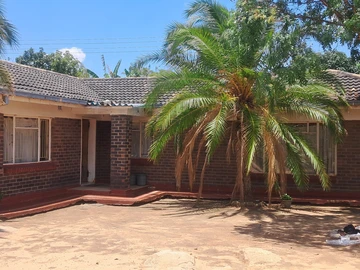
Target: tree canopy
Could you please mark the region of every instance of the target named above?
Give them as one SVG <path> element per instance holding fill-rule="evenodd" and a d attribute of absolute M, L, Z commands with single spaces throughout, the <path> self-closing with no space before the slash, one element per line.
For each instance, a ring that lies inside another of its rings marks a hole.
<path fill-rule="evenodd" d="M 44 48 L 39 48 L 39 52 L 35 52 L 33 48 L 29 48 L 31 49 L 25 51 L 22 56 L 16 57 L 15 61 L 20 64 L 31 66 L 60 73 L 78 77 L 89 77 L 86 69 L 81 62 L 76 59 L 72 54 L 67 51 L 64 53 L 59 51 L 49 54 L 45 53 Z"/>
<path fill-rule="evenodd" d="M 332 69 L 344 71 L 352 73 L 360 74 L 360 64 L 356 61 L 355 61 L 350 57 L 348 57 L 345 53 L 337 51 L 326 51 L 326 52 L 319 54 L 318 53 L 318 58 L 319 64 L 323 70 L 330 69 Z"/>
<path fill-rule="evenodd" d="M 205 171 L 221 143 L 227 146 L 227 160 L 235 160 L 237 167 L 237 174 L 234 179 L 233 199 L 237 196 L 243 201 L 250 185 L 250 170 L 256 155 L 259 151 L 264 153 L 266 178 L 270 196 L 273 188 L 277 181 L 286 183 L 286 168 L 293 176 L 296 184 L 300 187 L 307 188 L 308 178 L 305 167 L 310 164 L 318 176 L 324 189 L 328 189 L 330 185 L 325 166 L 317 152 L 311 147 L 309 143 L 288 121 L 287 116 L 296 115 L 323 124 L 333 135 L 334 140 L 339 140 L 344 133 L 339 105 L 347 105 L 341 95 L 318 81 L 324 73 L 315 73 L 318 68 L 312 57 L 307 56 L 312 53 L 301 34 L 301 28 L 290 24 L 277 25 L 276 11 L 272 7 L 258 8 L 258 1 L 238 1 L 236 13 L 214 1 L 210 0 L 198 0 L 193 2 L 185 13 L 188 20 L 184 23 L 176 23 L 169 27 L 162 50 L 147 57 L 144 61 L 161 62 L 171 67 L 171 71 L 163 72 L 156 78 L 155 87 L 148 97 L 146 105 L 149 109 L 157 106 L 159 97 L 172 96 L 169 102 L 154 113 L 147 126 L 147 134 L 154 138 L 150 151 L 150 158 L 154 160 L 159 159 L 166 146 L 173 141 L 177 150 L 176 175 L 177 187 L 180 188 L 182 172 L 187 165 L 190 187 L 195 183 L 195 176 L 200 160 L 200 152 L 205 151 L 206 156 L 203 162 L 200 179 L 199 197 L 203 188 Z M 312 74 L 318 74 L 318 79 L 308 77 Z"/>
<path fill-rule="evenodd" d="M 150 69 L 150 66 L 146 67 L 145 67 L 143 63 L 139 62 L 135 62 L 130 65 L 129 68 L 124 70 L 124 75 L 125 73 L 126 77 L 147 77 L 151 76 L 155 74 L 155 72 Z"/>
<path fill-rule="evenodd" d="M 330 48 L 332 44 L 339 42 L 348 46 L 354 59 L 360 59 L 360 54 L 359 50 L 360 42 L 360 15 L 359 11 L 360 5 L 360 1 L 346 0 L 314 0 L 310 1 L 306 0 L 265 0 L 266 3 L 276 5 L 278 9 L 278 16 L 281 21 L 288 20 L 295 21 L 301 25 L 303 33 L 313 37 L 318 41 L 326 48 Z"/>
<path fill-rule="evenodd" d="M 0 55 L 2 55 L 5 51 L 5 47 L 8 46 L 13 47 L 17 45 L 18 43 L 17 32 L 15 26 L 6 19 L 4 9 L 3 2 L 4 1 L 0 0 Z M 11 92 L 13 89 L 11 83 L 11 79 L 9 74 L 4 66 L 0 65 L 0 84 L 4 86 Z"/>

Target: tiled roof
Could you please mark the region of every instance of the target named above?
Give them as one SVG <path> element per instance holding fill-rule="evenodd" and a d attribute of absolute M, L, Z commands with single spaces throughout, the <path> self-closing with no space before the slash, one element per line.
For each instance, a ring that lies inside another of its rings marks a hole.
<path fill-rule="evenodd" d="M 349 102 L 360 101 L 360 75 L 342 71 L 336 70 L 329 70 L 330 73 L 334 75 L 337 80 L 341 85 L 345 91 L 346 95 L 346 98 Z"/>
<path fill-rule="evenodd" d="M 1 61 L 0 63 L 6 67 L 11 76 L 14 85 L 15 95 L 19 96 L 23 96 L 60 101 L 71 103 L 79 103 L 86 104 L 87 101 L 98 101 L 99 99 L 98 94 L 85 84 L 78 78 L 71 76 L 41 69 L 36 68 L 15 63 L 11 63 L 6 61 Z"/>
<path fill-rule="evenodd" d="M 86 105 L 97 105 L 126 106 L 139 105 L 144 103 L 147 95 L 151 90 L 154 84 L 154 78 L 139 77 L 133 78 L 99 78 L 83 79 L 67 75 L 9 62 L 0 60 L 0 64 L 5 66 L 8 70 L 14 83 L 15 95 L 66 102 L 67 103 L 78 103 Z M 346 93 L 347 100 L 351 102 L 360 102 L 360 75 L 336 70 L 329 70 L 340 82 Z M 172 95 L 168 95 L 160 98 L 158 105 L 163 105 L 170 99 Z"/>
<path fill-rule="evenodd" d="M 120 105 L 143 104 L 145 101 L 146 95 L 149 93 L 153 86 L 153 79 L 144 77 L 136 77 L 132 78 L 100 78 L 82 79 L 85 84 L 87 85 L 97 93 L 102 101 L 108 100 Z"/>

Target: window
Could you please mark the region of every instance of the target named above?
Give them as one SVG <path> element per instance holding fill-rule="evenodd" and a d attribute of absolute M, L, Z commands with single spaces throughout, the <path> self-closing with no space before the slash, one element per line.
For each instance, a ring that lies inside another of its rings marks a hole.
<path fill-rule="evenodd" d="M 4 117 L 4 163 L 24 163 L 46 161 L 50 161 L 50 120 L 48 119 L 31 118 L 13 117 Z"/>
<path fill-rule="evenodd" d="M 333 139 L 329 131 L 326 127 L 321 124 L 317 123 L 302 123 L 300 124 L 293 124 L 293 127 L 299 131 L 306 138 L 310 145 L 314 149 L 315 149 L 324 163 L 328 174 L 336 174 L 336 146 Z M 309 163 L 306 168 L 308 173 L 314 174 L 315 172 L 309 161 Z"/>
<path fill-rule="evenodd" d="M 290 125 L 299 132 L 306 138 L 309 143 L 311 147 L 317 151 L 324 163 L 328 174 L 336 174 L 336 146 L 327 128 L 322 125 L 318 123 L 299 123 Z M 256 152 L 253 162 L 251 170 L 253 172 L 259 173 L 263 173 L 265 169 L 264 164 L 265 157 L 264 156 L 264 152 L 261 147 L 260 150 Z M 306 169 L 309 174 L 316 174 L 310 162 L 306 165 Z"/>
<path fill-rule="evenodd" d="M 146 158 L 148 157 L 148 153 L 151 143 L 151 139 L 146 136 L 145 131 L 145 123 L 143 122 L 133 122 L 132 137 L 132 152 L 131 157 L 134 158 Z"/>

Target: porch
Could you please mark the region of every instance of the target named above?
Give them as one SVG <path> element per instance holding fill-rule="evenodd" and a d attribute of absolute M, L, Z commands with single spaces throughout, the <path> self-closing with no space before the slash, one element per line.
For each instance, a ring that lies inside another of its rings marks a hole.
<path fill-rule="evenodd" d="M 127 192 L 134 193 L 134 190 L 140 190 L 148 187 L 146 181 L 146 174 L 139 172 L 132 174 L 131 167 L 138 165 L 144 166 L 151 165 L 147 158 L 149 142 L 145 140 L 144 131 L 145 124 L 144 117 L 129 115 L 103 115 L 90 118 L 88 114 L 82 121 L 82 141 L 80 189 L 91 191 L 95 189 L 107 192 L 111 190 L 112 193 L 124 194 Z M 141 183 L 139 183 L 139 179 L 142 175 Z M 138 181 L 135 180 L 138 175 Z"/>

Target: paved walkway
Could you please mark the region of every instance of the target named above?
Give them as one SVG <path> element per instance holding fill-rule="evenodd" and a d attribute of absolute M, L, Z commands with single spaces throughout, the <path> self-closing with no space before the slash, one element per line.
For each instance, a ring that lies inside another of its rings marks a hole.
<path fill-rule="evenodd" d="M 168 197 L 173 198 L 196 198 L 198 193 L 184 192 L 162 191 L 152 191 L 145 194 L 134 197 L 128 197 L 104 195 L 79 195 L 63 194 L 56 197 L 38 201 L 34 201 L 25 205 L 20 206 L 9 207 L 5 209 L 0 209 L 0 219 L 9 219 L 32 215 L 66 207 L 83 203 L 98 203 L 107 205 L 128 206 L 139 205 L 144 204 Z M 344 199 L 338 200 L 322 198 L 293 198 L 293 203 L 308 203 L 318 205 L 324 205 L 328 204 L 337 205 L 341 205 L 345 204 L 351 206 L 360 206 L 360 200 L 352 200 Z M 226 194 L 204 194 L 203 199 L 228 199 L 230 195 Z M 273 202 L 280 201 L 276 198 L 273 198 Z"/>

